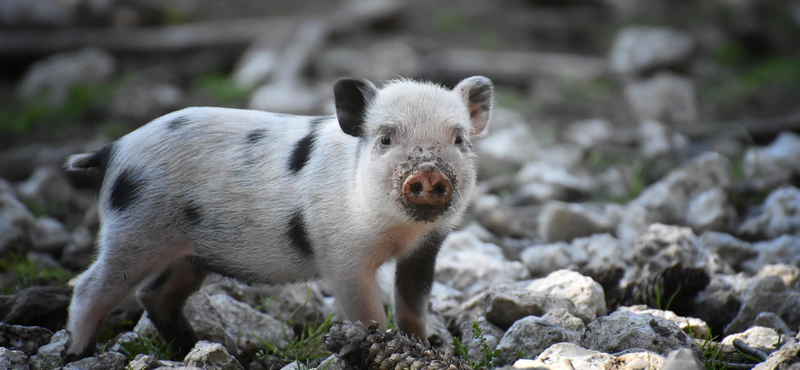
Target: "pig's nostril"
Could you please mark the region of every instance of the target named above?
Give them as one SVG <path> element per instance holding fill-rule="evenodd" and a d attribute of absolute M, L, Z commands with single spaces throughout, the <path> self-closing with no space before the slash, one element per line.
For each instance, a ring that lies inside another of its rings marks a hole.
<path fill-rule="evenodd" d="M 442 183 L 437 183 L 434 187 L 432 192 L 434 196 L 439 197 L 444 197 L 446 193 L 446 186 Z"/>
<path fill-rule="evenodd" d="M 411 192 L 416 195 L 420 195 L 421 194 L 423 190 L 423 184 L 418 182 L 411 185 Z"/>

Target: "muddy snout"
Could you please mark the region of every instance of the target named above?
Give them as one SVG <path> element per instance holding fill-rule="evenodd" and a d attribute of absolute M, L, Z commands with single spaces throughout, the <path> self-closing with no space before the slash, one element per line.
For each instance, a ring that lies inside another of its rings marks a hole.
<path fill-rule="evenodd" d="M 433 164 L 423 164 L 419 169 L 407 177 L 403 184 L 403 195 L 408 202 L 414 205 L 423 206 L 444 206 L 452 198 L 453 192 L 453 186 L 450 180 Z"/>

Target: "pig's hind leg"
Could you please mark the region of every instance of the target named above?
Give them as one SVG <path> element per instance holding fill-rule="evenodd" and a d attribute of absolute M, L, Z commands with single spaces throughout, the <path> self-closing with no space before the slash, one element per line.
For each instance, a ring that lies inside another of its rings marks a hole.
<path fill-rule="evenodd" d="M 205 263 L 200 257 L 187 256 L 172 263 L 152 280 L 137 292 L 137 296 L 146 309 L 148 316 L 155 326 L 162 338 L 172 346 L 173 353 L 182 358 L 191 350 L 196 342 L 200 339 L 191 326 L 183 312 L 184 305 L 189 296 L 199 288 L 207 273 Z"/>
<path fill-rule="evenodd" d="M 136 238 L 127 233 L 125 237 L 116 237 L 119 233 L 111 237 L 101 237 L 101 251 L 97 259 L 81 277 L 75 288 L 69 310 L 68 330 L 71 335 L 66 353 L 66 360 L 82 358 L 93 355 L 98 330 L 107 314 L 150 274 L 163 269 L 171 262 L 188 254 L 187 243 L 172 244 L 169 248 L 154 248 L 152 243 L 148 245 L 146 238 Z"/>

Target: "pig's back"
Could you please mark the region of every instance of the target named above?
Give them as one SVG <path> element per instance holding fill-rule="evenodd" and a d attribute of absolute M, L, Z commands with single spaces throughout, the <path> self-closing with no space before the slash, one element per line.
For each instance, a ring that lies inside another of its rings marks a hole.
<path fill-rule="evenodd" d="M 186 237 L 194 244 L 197 254 L 207 258 L 213 270 L 216 264 L 221 273 L 247 280 L 266 280 L 258 274 L 270 271 L 267 281 L 280 282 L 298 277 L 298 269 L 306 270 L 313 276 L 312 262 L 296 251 L 287 233 L 292 216 L 301 205 L 304 194 L 298 187 L 293 169 L 297 161 L 295 149 L 313 127 L 333 118 L 294 116 L 255 111 L 215 108 L 189 108 L 158 118 L 119 140 L 115 145 L 99 199 L 102 213 L 112 226 L 130 228 L 132 233 L 148 232 Z"/>

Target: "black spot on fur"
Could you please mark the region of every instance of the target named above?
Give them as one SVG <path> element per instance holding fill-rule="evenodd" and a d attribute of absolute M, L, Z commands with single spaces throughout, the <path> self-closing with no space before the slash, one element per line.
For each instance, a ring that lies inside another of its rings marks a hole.
<path fill-rule="evenodd" d="M 310 132 L 303 138 L 297 142 L 290 158 L 289 165 L 289 169 L 294 173 L 298 172 L 308 163 L 312 147 L 315 140 L 315 132 L 318 125 L 326 120 L 332 118 L 329 116 L 320 116 L 312 119 L 310 123 Z"/>
<path fill-rule="evenodd" d="M 131 169 L 125 169 L 116 178 L 111 188 L 110 198 L 109 199 L 111 207 L 119 211 L 123 211 L 134 202 L 135 202 L 141 190 L 146 184 L 146 180 L 139 176 Z"/>
<path fill-rule="evenodd" d="M 441 246 L 447 235 L 447 232 L 435 231 L 425 237 L 417 248 L 409 255 L 399 260 L 397 264 L 395 280 L 396 291 L 410 309 L 418 314 L 422 314 L 427 306 L 427 300 L 433 283 L 435 262 L 438 253 Z"/>
<path fill-rule="evenodd" d="M 257 130 L 250 131 L 247 135 L 247 142 L 251 144 L 255 144 L 265 137 L 266 131 L 265 129 L 255 129 Z"/>
<path fill-rule="evenodd" d="M 313 255 L 314 252 L 312 248 L 311 243 L 301 212 L 297 211 L 289 221 L 287 234 L 292 244 L 299 252 L 305 256 Z"/>
<path fill-rule="evenodd" d="M 185 116 L 181 116 L 174 119 L 169 122 L 168 122 L 167 126 L 169 130 L 175 130 L 179 128 L 189 122 L 190 120 L 189 118 Z"/>
<path fill-rule="evenodd" d="M 185 219 L 186 219 L 187 223 L 191 225 L 195 225 L 199 224 L 202 220 L 201 210 L 199 206 L 195 203 L 190 201 L 186 205 L 183 210 Z"/>

